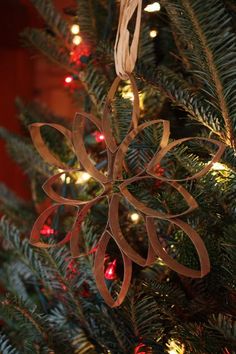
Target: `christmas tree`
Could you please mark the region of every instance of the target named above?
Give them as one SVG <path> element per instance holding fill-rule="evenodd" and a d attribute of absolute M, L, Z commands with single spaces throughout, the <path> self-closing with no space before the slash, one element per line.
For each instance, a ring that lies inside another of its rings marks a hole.
<path fill-rule="evenodd" d="M 1 212 L 5 214 L 0 223 L 1 242 L 1 284 L 3 289 L 0 302 L 1 331 L 0 353 L 137 353 L 204 353 L 217 354 L 236 353 L 236 314 L 235 301 L 236 271 L 235 207 L 236 171 L 236 107 L 234 99 L 236 95 L 236 9 L 234 1 L 212 0 L 164 0 L 160 2 L 143 1 L 142 7 L 138 59 L 132 76 L 117 83 L 115 92 L 108 91 L 115 79 L 114 50 L 120 4 L 114 0 L 77 0 L 61 14 L 56 10 L 52 0 L 30 0 L 45 21 L 45 29 L 29 28 L 22 33 L 23 41 L 46 56 L 65 71 L 65 88 L 75 101 L 75 113 L 79 112 L 72 127 L 69 120 L 56 116 L 38 104 L 16 101 L 22 125 L 28 130 L 29 126 L 36 147 L 46 158 L 42 158 L 35 148 L 29 136 L 24 139 L 1 128 L 0 133 L 12 158 L 25 170 L 31 182 L 32 202 L 27 204 L 2 184 L 0 188 Z M 132 263 L 133 270 L 128 291 L 112 309 L 115 299 L 120 296 Z M 129 23 L 129 32 L 134 33 L 136 13 Z M 110 170 L 116 170 L 115 177 L 110 184 Z M 115 236 L 104 232 L 108 225 Z M 111 150 L 115 160 L 111 168 L 110 160 Z M 75 150 L 70 142 L 73 131 Z M 170 125 L 170 136 L 166 139 Z"/>

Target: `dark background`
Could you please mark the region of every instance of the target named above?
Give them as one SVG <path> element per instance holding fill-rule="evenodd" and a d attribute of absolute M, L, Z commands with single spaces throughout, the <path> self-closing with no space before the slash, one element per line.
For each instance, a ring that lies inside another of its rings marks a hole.
<path fill-rule="evenodd" d="M 43 57 L 35 51 L 24 48 L 20 39 L 19 34 L 25 27 L 43 27 L 43 22 L 39 15 L 28 0 L 2 0 L 0 3 L 0 71 L 1 78 L 0 83 L 0 125 L 15 133 L 24 134 L 17 117 L 17 113 L 14 102 L 17 95 L 26 102 L 35 99 L 47 105 L 56 114 L 72 119 L 76 110 L 66 92 L 63 85 L 64 78 L 66 73 L 52 65 Z M 5 183 L 8 187 L 12 189 L 20 196 L 26 199 L 30 199 L 30 191 L 29 182 L 23 172 L 13 161 L 6 152 L 4 142 L 0 140 L 0 182 Z M 64 7 L 73 4 L 73 0 L 69 1 L 65 0 L 54 0 L 55 5 L 61 12 Z"/>

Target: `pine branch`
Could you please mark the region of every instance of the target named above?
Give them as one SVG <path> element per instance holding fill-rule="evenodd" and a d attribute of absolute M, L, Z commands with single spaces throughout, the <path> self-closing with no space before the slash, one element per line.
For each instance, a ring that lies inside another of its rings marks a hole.
<path fill-rule="evenodd" d="M 18 334 L 21 338 L 24 343 L 25 353 L 34 353 L 38 344 L 40 344 L 43 348 L 43 346 L 41 342 L 48 343 L 52 342 L 48 333 L 48 324 L 46 320 L 36 310 L 36 308 L 33 309 L 30 305 L 15 297 L 9 295 L 4 299 L 0 300 L 1 316 L 7 321 L 11 320 L 18 324 L 20 331 L 18 329 Z M 27 333 L 27 336 L 24 334 Z"/>
<path fill-rule="evenodd" d="M 72 40 L 72 37 L 67 21 L 65 21 L 56 9 L 51 0 L 43 0 L 45 1 L 37 0 L 30 0 L 37 10 L 39 12 L 46 22 L 57 36 L 61 39 L 62 39 L 66 47 L 70 50 L 70 44 Z"/>
<path fill-rule="evenodd" d="M 221 138 L 221 140 L 225 140 L 222 131 L 219 114 L 214 107 L 211 106 L 202 94 L 197 92 L 181 77 L 169 69 L 163 66 L 159 66 L 157 70 L 151 71 L 146 67 L 138 69 L 137 76 L 146 84 L 152 85 L 155 89 L 159 90 L 165 94 L 175 105 L 181 107 L 189 113 L 191 118 L 202 124 L 212 132 Z M 145 73 L 144 75 L 141 73 Z"/>
<path fill-rule="evenodd" d="M 65 51 L 59 44 L 55 37 L 39 29 L 30 28 L 24 30 L 21 34 L 21 36 L 24 40 L 26 44 L 37 49 L 49 59 L 67 71 L 78 75 L 72 64 L 70 63 L 69 50 Z"/>
<path fill-rule="evenodd" d="M 50 168 L 48 166 L 36 152 L 36 151 L 31 145 L 24 141 L 22 137 L 19 137 L 9 132 L 4 128 L 0 128 L 0 138 L 4 139 L 7 144 L 7 148 L 9 153 L 12 157 L 24 170 L 28 174 L 32 177 L 34 177 L 36 173 L 40 174 L 47 177 L 51 176 Z"/>
<path fill-rule="evenodd" d="M 209 102 L 219 113 L 223 117 L 225 132 L 225 141 L 233 147 L 235 146 L 234 137 L 234 128 L 236 116 L 236 107 L 234 99 L 236 92 L 236 86 L 234 78 L 236 67 L 236 37 L 230 24 L 231 19 L 229 15 L 226 11 L 221 0 L 211 0 L 203 3 L 201 0 L 195 0 L 191 2 L 187 0 L 178 0 L 177 2 L 167 1 L 163 2 L 170 17 L 176 29 L 178 34 L 187 45 L 185 53 L 192 65 L 192 70 L 194 74 L 203 85 L 202 90 L 208 97 Z"/>
<path fill-rule="evenodd" d="M 76 11 L 78 19 L 78 24 L 79 24 L 83 39 L 84 40 L 94 46 L 97 42 L 96 38 L 97 34 L 94 9 L 94 5 L 93 1 L 89 0 L 76 0 L 77 7 L 77 11 Z"/>
<path fill-rule="evenodd" d="M 39 122 L 50 123 L 55 123 L 60 124 L 68 128 L 72 127 L 71 126 L 70 122 L 66 118 L 55 115 L 51 112 L 50 113 L 49 109 L 35 101 L 33 102 L 25 103 L 20 99 L 22 98 L 17 97 L 15 101 L 15 104 L 19 113 L 19 117 L 21 121 L 27 129 L 30 124 Z"/>
<path fill-rule="evenodd" d="M 30 224 L 32 224 L 35 217 L 35 214 L 33 210 L 33 206 L 30 204 L 22 200 L 6 187 L 4 184 L 0 183 L 0 210 L 7 215 L 14 221 L 22 228 L 25 230 L 28 230 Z"/>
<path fill-rule="evenodd" d="M 8 337 L 7 339 L 6 335 L 1 333 L 0 336 L 0 353 L 5 354 L 18 354 L 20 353 L 16 350 L 18 349 L 13 348 L 13 347 L 9 342 Z"/>

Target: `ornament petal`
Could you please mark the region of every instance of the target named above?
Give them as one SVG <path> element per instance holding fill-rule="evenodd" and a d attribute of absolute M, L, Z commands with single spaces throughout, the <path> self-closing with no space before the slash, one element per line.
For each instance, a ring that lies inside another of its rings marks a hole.
<path fill-rule="evenodd" d="M 68 169 L 51 177 L 44 183 L 43 188 L 45 192 L 50 198 L 58 203 L 61 203 L 71 205 L 83 205 L 88 203 L 94 201 L 98 200 L 100 196 L 98 196 L 92 199 L 88 200 L 83 200 L 68 198 L 64 197 L 58 193 L 53 189 L 53 184 L 59 181 L 61 176 L 66 173 L 80 172 L 80 170 L 76 169 Z M 102 194 L 105 190 L 103 185 L 101 185 L 101 186 L 103 190 L 100 194 Z"/>
<path fill-rule="evenodd" d="M 146 217 L 146 224 L 147 230 L 151 244 L 157 256 L 159 256 L 166 264 L 170 268 L 180 274 L 188 277 L 197 278 L 201 278 L 210 272 L 210 262 L 207 250 L 205 246 L 203 241 L 200 236 L 191 226 L 179 219 L 173 219 L 169 220 L 169 222 L 176 225 L 185 232 L 186 235 L 190 238 L 194 245 L 199 257 L 200 265 L 201 269 L 199 271 L 187 267 L 181 264 L 175 260 L 166 252 L 158 238 L 154 221 L 154 218 L 150 217 Z"/>
<path fill-rule="evenodd" d="M 178 182 L 191 180 L 195 179 L 200 178 L 208 172 L 211 168 L 213 164 L 219 160 L 224 152 L 225 148 L 225 145 L 219 141 L 207 138 L 197 137 L 191 137 L 189 138 L 185 138 L 176 140 L 170 143 L 166 146 L 156 153 L 150 162 L 146 170 L 148 174 L 149 174 L 163 181 L 174 181 Z M 198 140 L 203 141 L 214 144 L 214 145 L 218 146 L 218 149 L 212 159 L 203 169 L 196 173 L 192 176 L 181 179 L 174 179 L 161 176 L 156 177 L 156 174 L 155 169 L 158 164 L 161 164 L 162 160 L 171 149 L 180 144 L 187 141 L 191 141 L 193 140 Z"/>
<path fill-rule="evenodd" d="M 124 276 L 120 292 L 116 300 L 113 299 L 110 293 L 107 288 L 104 277 L 104 260 L 108 243 L 112 236 L 108 231 L 105 231 L 102 236 L 99 242 L 95 257 L 94 266 L 94 274 L 97 287 L 100 293 L 107 305 L 113 308 L 120 306 L 127 294 L 131 280 L 132 272 L 132 263 L 128 257 L 120 249 L 123 260 L 124 266 Z"/>
<path fill-rule="evenodd" d="M 110 89 L 107 96 L 104 108 L 102 120 L 102 127 L 105 137 L 107 146 L 112 153 L 116 152 L 116 151 L 118 147 L 114 137 L 112 133 L 112 129 L 111 124 L 109 117 L 108 117 L 111 112 L 111 106 L 112 100 L 113 100 L 118 88 L 122 78 L 116 77 L 116 79 L 114 80 Z M 133 102 L 133 108 L 131 120 L 129 128 L 129 131 L 132 126 L 136 129 L 138 125 L 138 121 L 140 114 L 139 100 L 139 96 L 137 86 L 135 81 L 132 75 L 128 75 L 128 77 L 130 81 L 134 99 Z"/>
<path fill-rule="evenodd" d="M 71 233 L 70 244 L 71 256 L 75 258 L 81 256 L 79 249 L 79 235 L 81 228 L 81 226 L 85 218 L 93 205 L 98 204 L 96 203 L 105 197 L 101 196 L 94 200 L 87 203 L 79 212 L 77 216 L 76 220 L 74 224 Z"/>
<path fill-rule="evenodd" d="M 75 151 L 79 161 L 84 169 L 89 174 L 100 183 L 104 184 L 108 182 L 108 177 L 99 171 L 94 165 L 90 159 L 85 147 L 84 141 L 84 137 L 85 119 L 87 119 L 91 122 L 102 132 L 101 122 L 97 118 L 91 114 L 86 113 L 77 113 L 74 120 L 73 127 L 73 140 Z M 108 153 L 108 163 L 109 165 L 110 156 Z"/>
<path fill-rule="evenodd" d="M 29 126 L 29 129 L 33 143 L 35 147 L 41 156 L 45 161 L 51 165 L 56 166 L 63 169 L 64 168 L 68 168 L 68 166 L 59 159 L 56 155 L 52 153 L 46 144 L 41 134 L 41 128 L 45 126 L 47 126 L 53 128 L 62 134 L 67 140 L 70 144 L 73 151 L 72 138 L 72 132 L 63 126 L 58 124 L 42 123 L 34 123 Z"/>
<path fill-rule="evenodd" d="M 43 228 L 45 224 L 46 221 L 50 215 L 60 207 L 65 205 L 62 203 L 58 204 L 56 204 L 48 208 L 38 217 L 33 226 L 30 237 L 30 242 L 31 244 L 40 248 L 51 248 L 61 246 L 68 242 L 70 242 L 69 241 L 71 237 L 71 232 L 68 232 L 64 238 L 64 239 L 55 244 L 48 244 L 40 240 L 41 238 L 40 232 Z M 76 210 L 78 209 L 75 206 Z"/>
<path fill-rule="evenodd" d="M 119 214 L 118 210 L 121 197 L 119 194 L 114 194 L 112 197 L 110 204 L 109 211 L 109 224 L 111 229 L 112 235 L 112 236 L 116 242 L 119 246 L 119 247 L 126 255 L 130 259 L 137 264 L 141 266 L 147 266 L 151 265 L 154 261 L 156 257 L 154 252 L 150 243 L 149 242 L 148 249 L 147 259 L 145 259 L 136 252 L 129 244 L 126 240 L 122 232 L 119 221 Z"/>
<path fill-rule="evenodd" d="M 172 214 L 160 212 L 147 206 L 132 195 L 129 191 L 127 187 L 134 182 L 135 182 L 147 179 L 154 179 L 150 176 L 142 176 L 140 177 L 136 176 L 129 179 L 120 184 L 119 188 L 122 195 L 138 210 L 143 213 L 147 216 L 155 217 L 161 219 L 171 219 L 179 217 L 187 214 L 191 212 L 199 206 L 196 201 L 188 191 L 181 185 L 174 181 L 164 181 L 177 190 L 183 197 L 189 207 L 188 209 L 178 214 Z"/>

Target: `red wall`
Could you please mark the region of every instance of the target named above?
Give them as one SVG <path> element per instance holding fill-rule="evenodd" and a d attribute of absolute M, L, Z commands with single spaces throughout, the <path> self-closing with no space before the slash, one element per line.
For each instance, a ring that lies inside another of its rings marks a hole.
<path fill-rule="evenodd" d="M 0 125 L 5 127 L 11 131 L 19 133 L 21 130 L 19 121 L 16 118 L 16 111 L 14 105 L 15 96 L 19 95 L 26 99 L 32 98 L 32 91 L 34 75 L 33 74 L 33 65 L 26 50 L 21 47 L 19 40 L 19 32 L 29 24 L 30 15 L 26 7 L 18 1 L 9 0 L 0 2 L 0 78 Z M 0 141 L 0 160 L 1 164 L 0 171 L 0 180 L 16 191 L 22 197 L 28 198 L 30 194 L 29 191 L 27 178 L 16 164 L 10 158 L 6 153 L 3 141 Z"/>
<path fill-rule="evenodd" d="M 20 125 L 14 103 L 16 96 L 19 96 L 27 102 L 33 98 L 41 101 L 49 107 L 54 113 L 72 118 L 75 112 L 75 108 L 65 91 L 63 85 L 63 78 L 66 73 L 52 65 L 40 55 L 26 49 L 22 48 L 19 38 L 19 34 L 25 27 L 38 27 L 42 25 L 42 20 L 31 4 L 29 0 L 1 0 L 0 3 L 0 95 L 0 125 L 5 127 L 11 131 L 23 134 Z M 0 182 L 4 182 L 10 188 L 14 190 L 17 194 L 26 199 L 30 198 L 30 185 L 28 180 L 23 171 L 14 163 L 6 152 L 4 142 L 0 140 Z M 55 5 L 61 10 L 65 6 L 69 4 L 68 0 L 54 0 Z"/>

